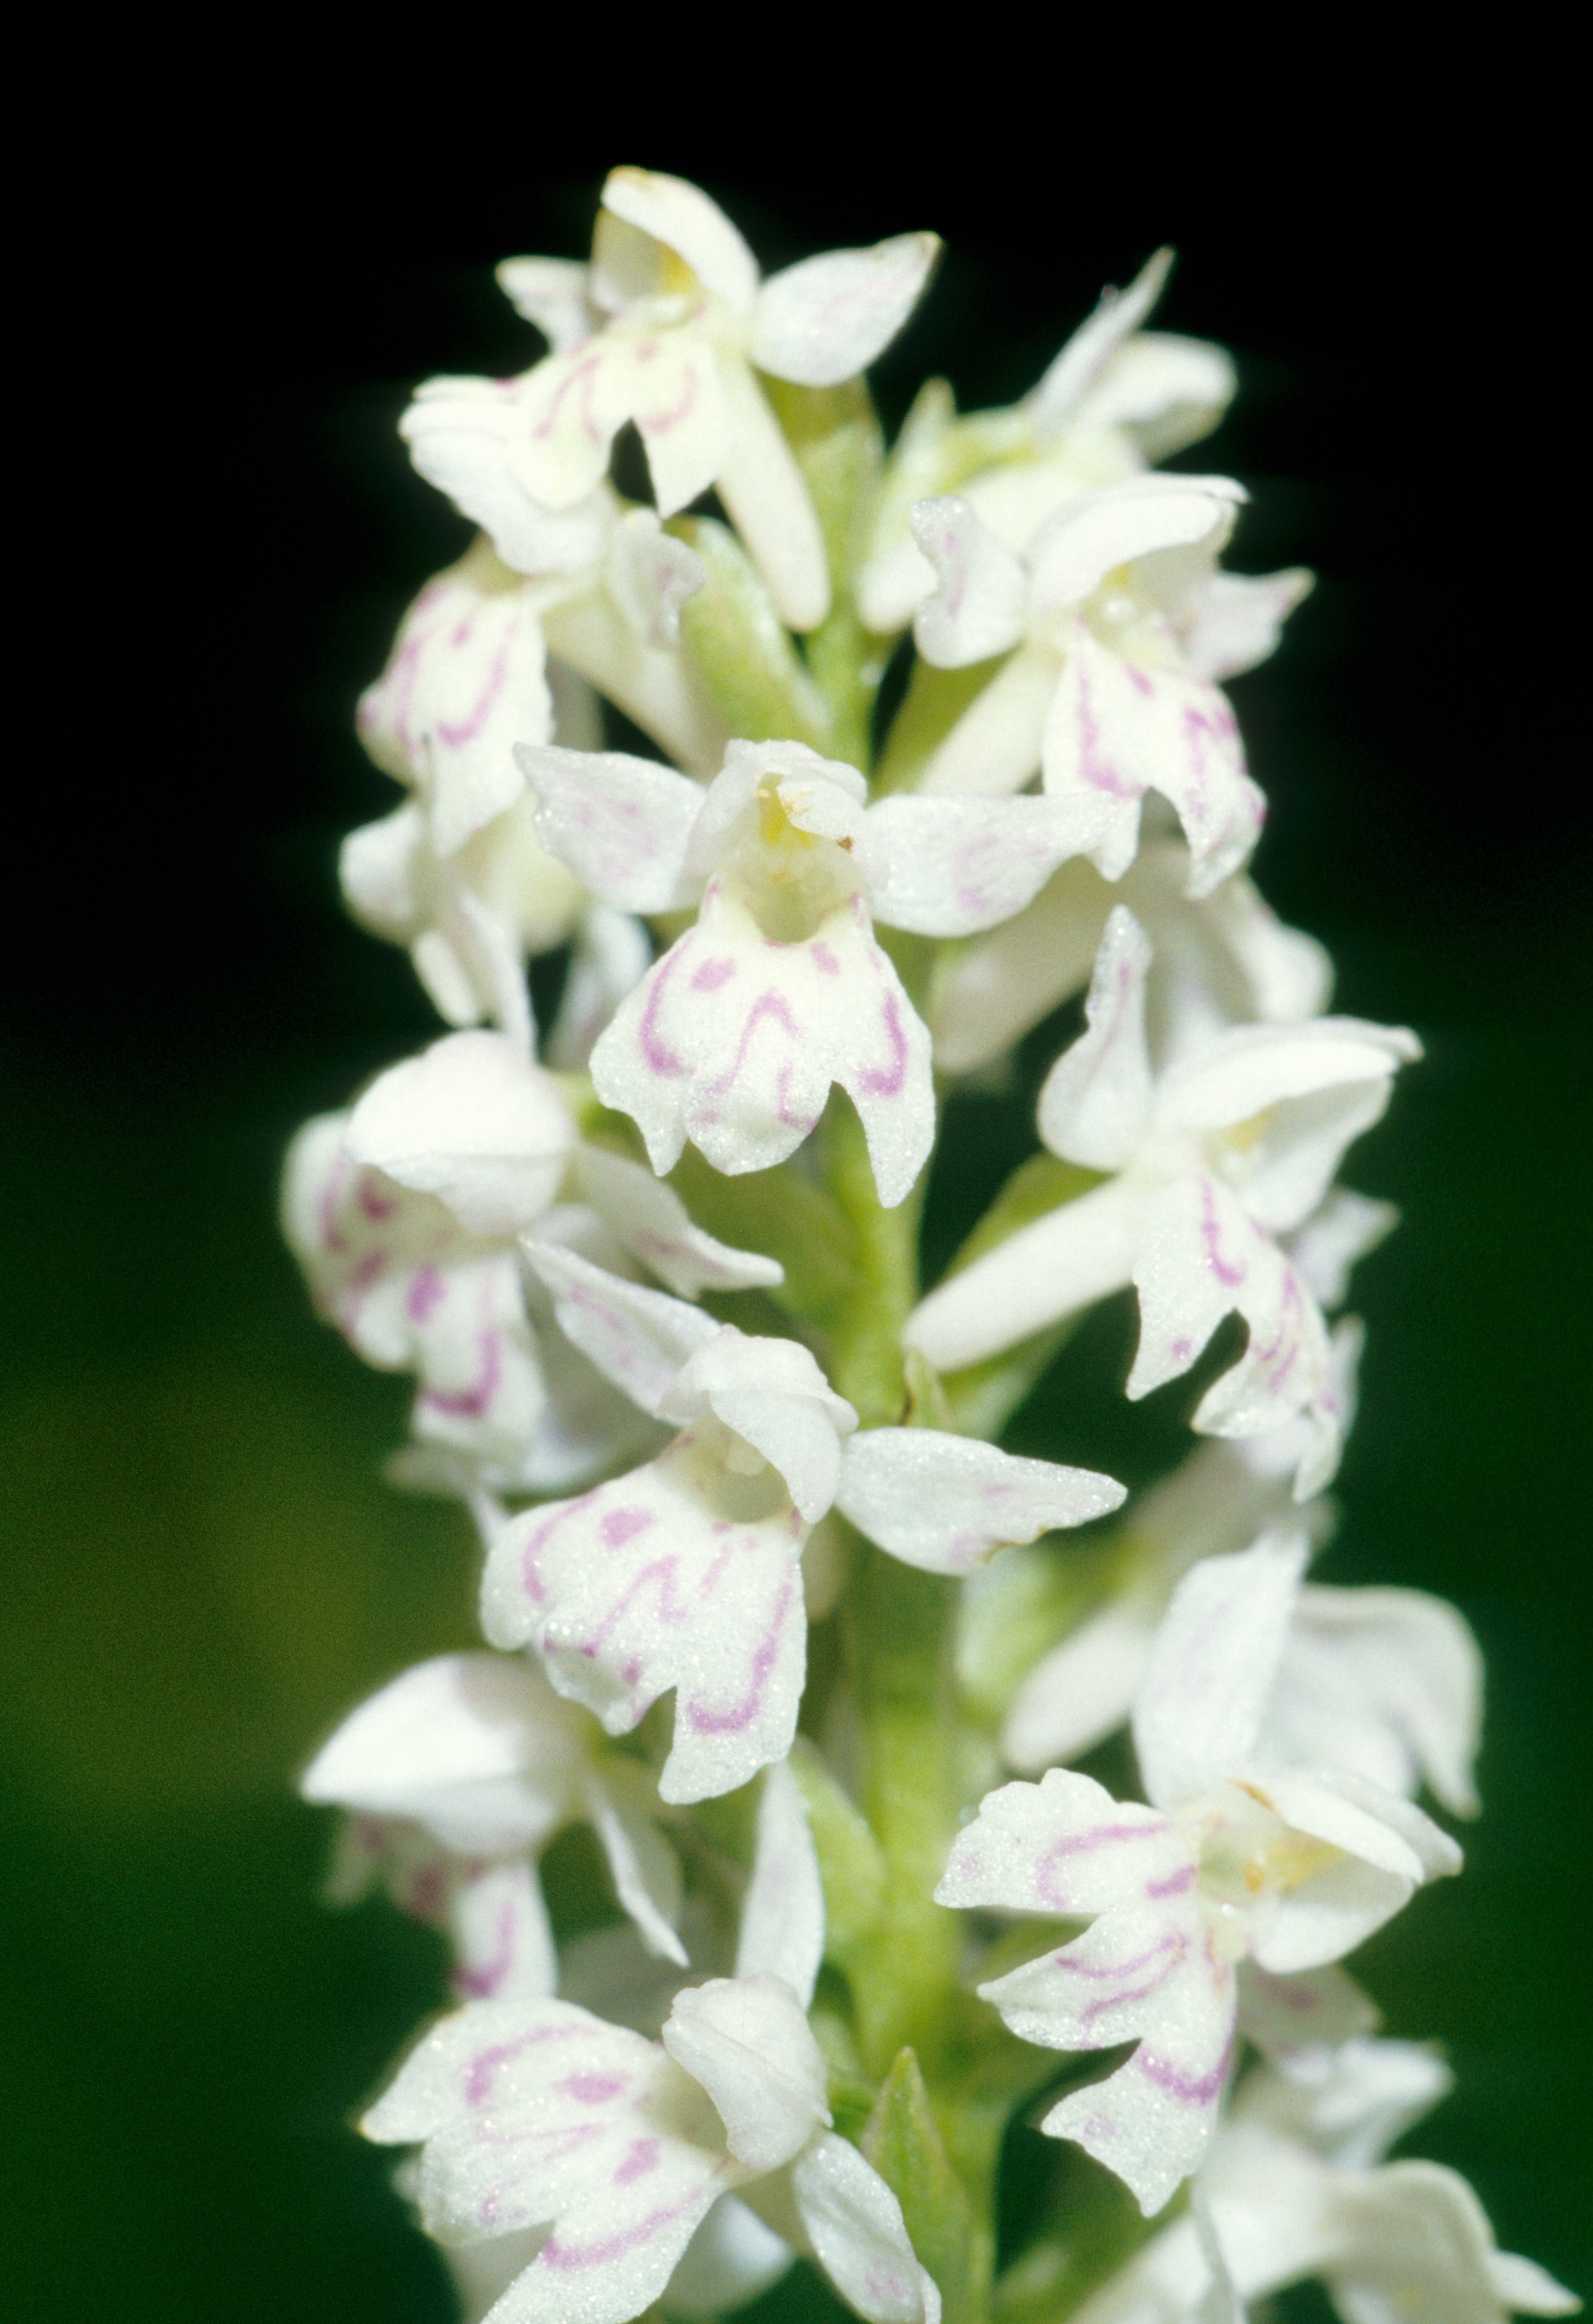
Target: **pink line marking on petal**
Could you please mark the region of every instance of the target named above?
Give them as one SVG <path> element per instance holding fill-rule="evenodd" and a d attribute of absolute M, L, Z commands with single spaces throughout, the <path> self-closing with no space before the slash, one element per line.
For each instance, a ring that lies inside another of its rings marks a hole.
<path fill-rule="evenodd" d="M 905 1083 L 909 1047 L 902 1026 L 895 991 L 886 990 L 881 1015 L 892 1052 L 892 1063 L 889 1068 L 866 1067 L 860 1070 L 857 1080 L 859 1089 L 868 1095 L 892 1097 L 899 1095 Z"/>
<path fill-rule="evenodd" d="M 1145 1893 L 1148 1897 L 1157 1899 L 1185 1893 L 1194 1886 L 1197 1876 L 1194 1865 L 1186 1865 L 1164 1879 L 1145 1883 Z"/>
<path fill-rule="evenodd" d="M 1062 1835 L 1050 1845 L 1035 1868 L 1036 1893 L 1060 1911 L 1068 1911 L 1065 1886 L 1059 1871 L 1063 1859 L 1092 1853 L 1104 1847 L 1144 1841 L 1159 1835 L 1158 1827 L 1136 1823 L 1120 1826 L 1102 1826 L 1083 1833 Z"/>
<path fill-rule="evenodd" d="M 841 973 L 841 964 L 830 947 L 821 940 L 815 940 L 809 946 L 810 954 L 815 965 L 824 973 L 833 975 Z"/>
<path fill-rule="evenodd" d="M 475 1969 L 463 1968 L 456 1975 L 454 1981 L 457 1989 L 474 1997 L 488 1997 L 496 1990 L 513 1967 L 514 1913 L 512 1904 L 506 1902 L 501 1907 L 497 1921 L 495 1950 L 490 1960 Z"/>
<path fill-rule="evenodd" d="M 501 2067 L 510 2063 L 528 2051 L 549 2043 L 587 2037 L 586 2024 L 563 2023 L 535 2027 L 508 2042 L 489 2048 L 478 2053 L 470 2062 L 463 2089 L 465 2103 L 471 2107 L 480 2107 L 490 2095 L 493 2081 Z"/>
<path fill-rule="evenodd" d="M 588 2071 L 579 2071 L 552 2086 L 557 2091 L 584 2104 L 600 2104 L 617 2097 L 628 2087 L 623 2076 Z"/>
<path fill-rule="evenodd" d="M 522 1582 L 527 1596 L 539 1605 L 546 1604 L 548 1593 L 541 1576 L 538 1561 L 541 1553 L 553 1535 L 585 1510 L 601 1488 L 594 1488 L 590 1491 L 560 1508 L 533 1531 L 528 1538 L 522 1554 Z"/>
<path fill-rule="evenodd" d="M 423 1324 L 445 1295 L 446 1286 L 441 1271 L 431 1264 L 425 1264 L 414 1274 L 406 1298 L 406 1311 L 412 1321 Z"/>
<path fill-rule="evenodd" d="M 1079 765 L 1080 779 L 1089 787 L 1120 798 L 1131 798 L 1140 796 L 1144 787 L 1125 782 L 1116 766 L 1101 754 L 1099 728 L 1091 698 L 1089 680 L 1086 669 L 1080 666 L 1078 674 L 1079 730 Z"/>
<path fill-rule="evenodd" d="M 501 641 L 482 691 L 468 716 L 457 723 L 438 718 L 434 731 L 438 740 L 450 749 L 477 739 L 483 730 L 493 709 L 503 692 L 507 674 L 509 653 L 516 633 L 512 629 Z"/>
<path fill-rule="evenodd" d="M 770 1674 L 777 1656 L 793 1588 L 792 1578 L 787 1574 L 770 1622 L 754 1654 L 750 1685 L 741 1702 L 724 1711 L 712 1711 L 695 1702 L 689 1706 L 687 1716 L 693 1731 L 701 1734 L 739 1734 L 751 1724 L 762 1704 Z"/>
<path fill-rule="evenodd" d="M 614 2173 L 614 2184 L 624 2185 L 650 2173 L 657 2168 L 661 2143 L 655 2139 L 639 2139 L 634 2142 L 625 2159 Z"/>
<path fill-rule="evenodd" d="M 690 989 L 708 991 L 717 991 L 736 973 L 736 963 L 729 956 L 702 962 L 690 979 Z"/>
<path fill-rule="evenodd" d="M 1205 2107 L 1213 2103 L 1222 2089 L 1233 2052 L 1234 2039 L 1230 2033 L 1218 2063 L 1204 2076 L 1187 2076 L 1169 2061 L 1155 2057 L 1143 2043 L 1131 2061 L 1137 2070 L 1180 2102 Z"/>
<path fill-rule="evenodd" d="M 1209 1180 L 1202 1180 L 1200 1190 L 1201 1220 L 1200 1231 L 1211 1268 L 1218 1281 L 1227 1286 L 1236 1286 L 1247 1279 L 1249 1268 L 1242 1260 L 1226 1261 L 1221 1250 L 1219 1225 L 1217 1219 L 1214 1191 Z"/>
<path fill-rule="evenodd" d="M 698 2190 L 672 2205 L 656 2209 L 634 2226 L 600 2242 L 578 2247 L 560 2242 L 555 2235 L 544 2246 L 535 2265 L 567 2273 L 606 2264 L 651 2241 L 659 2229 L 685 2215 L 706 2207 L 704 2190 Z"/>
<path fill-rule="evenodd" d="M 667 985 L 679 965 L 679 948 L 672 948 L 653 972 L 648 982 L 647 997 L 637 1034 L 644 1059 L 649 1070 L 661 1078 L 679 1077 L 688 1070 L 683 1062 L 667 1045 L 658 1030 L 658 1019 Z"/>
<path fill-rule="evenodd" d="M 430 1408 L 466 1418 L 481 1418 L 488 1409 L 502 1382 L 501 1333 L 495 1329 L 482 1333 L 478 1342 L 481 1367 L 477 1381 L 472 1387 L 460 1392 L 426 1388 L 422 1399 Z"/>
<path fill-rule="evenodd" d="M 395 1199 L 383 1195 L 368 1174 L 362 1174 L 358 1183 L 357 1196 L 359 1207 L 365 1215 L 374 1221 L 382 1221 L 392 1215 L 397 1206 Z"/>
<path fill-rule="evenodd" d="M 717 1098 L 724 1097 L 733 1086 L 741 1073 L 754 1033 L 765 1019 L 776 1022 L 793 1043 L 800 1038 L 800 1029 L 783 995 L 770 988 L 755 1001 L 744 1021 L 736 1050 L 730 1065 L 719 1078 L 709 1085 L 709 1094 Z"/>
<path fill-rule="evenodd" d="M 608 1512 L 600 1519 L 598 1531 L 606 1547 L 617 1548 L 657 1522 L 655 1513 L 643 1507 L 634 1506 Z"/>

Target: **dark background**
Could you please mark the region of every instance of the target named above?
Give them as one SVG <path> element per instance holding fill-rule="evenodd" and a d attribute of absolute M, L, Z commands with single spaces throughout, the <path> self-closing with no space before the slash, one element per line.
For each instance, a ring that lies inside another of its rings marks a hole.
<path fill-rule="evenodd" d="M 1477 1625 L 1491 1669 L 1482 1820 L 1464 1877 L 1425 1897 L 1359 1957 L 1394 2032 L 1448 2043 L 1459 2090 L 1409 2144 L 1471 2175 L 1501 2236 L 1587 2288 L 1586 1608 L 1588 978 L 1585 775 L 1559 724 L 1586 616 L 1555 577 L 1557 532 L 1587 497 L 1548 276 L 1547 205 L 1472 171 L 1465 135 L 1367 97 L 1305 127 L 1295 91 L 1221 134 L 1200 73 L 1201 118 L 1161 134 L 1117 78 L 1061 78 L 1011 126 L 964 94 L 904 117 L 880 79 L 832 116 L 815 81 L 779 111 L 592 107 L 526 57 L 476 58 L 491 92 L 468 141 L 435 136 L 475 97 L 424 64 L 321 116 L 304 100 L 234 135 L 251 69 L 241 50 L 199 131 L 167 110 L 115 147 L 90 235 L 44 269 L 35 359 L 65 420 L 51 476 L 42 650 L 13 669 L 39 721 L 17 743 L 17 798 L 40 804 L 38 837 L 14 833 L 13 917 L 28 934 L 11 984 L 4 1445 L 9 1541 L 0 1689 L 8 1968 L 1 2085 L 15 2315 L 426 2324 L 450 2312 L 438 2275 L 346 2121 L 439 1990 L 431 1941 L 374 1908 L 334 1919 L 314 1901 L 324 1831 L 291 1796 L 292 1773 L 344 1709 L 412 1658 L 471 1638 L 471 1561 L 449 1513 L 389 1495 L 375 1473 L 406 1401 L 313 1323 L 273 1229 L 275 1167 L 291 1128 L 434 1031 L 406 965 L 340 918 L 332 869 L 338 835 L 394 802 L 351 739 L 349 714 L 416 585 L 462 545 L 464 527 L 408 470 L 393 424 L 420 375 L 524 367 L 536 345 L 491 286 L 490 262 L 513 250 L 583 253 L 602 171 L 623 159 L 695 176 L 727 204 L 766 263 L 930 224 L 950 245 L 931 298 L 878 374 L 893 420 L 924 371 L 945 370 L 968 409 L 1021 393 L 1096 296 L 1170 237 L 1184 253 L 1159 321 L 1231 346 L 1242 374 L 1236 413 L 1180 465 L 1235 472 L 1255 493 L 1233 558 L 1253 571 L 1301 560 L 1322 576 L 1276 661 L 1237 687 L 1255 767 L 1273 804 L 1257 871 L 1273 902 L 1334 949 L 1341 1009 L 1417 1026 L 1430 1050 L 1348 1175 L 1405 1207 L 1406 1224 L 1357 1279 L 1371 1341 L 1328 1577 L 1439 1589 Z M 1058 1453 L 1111 1466 L 1117 1425 L 1100 1396 L 1060 1412 Z"/>

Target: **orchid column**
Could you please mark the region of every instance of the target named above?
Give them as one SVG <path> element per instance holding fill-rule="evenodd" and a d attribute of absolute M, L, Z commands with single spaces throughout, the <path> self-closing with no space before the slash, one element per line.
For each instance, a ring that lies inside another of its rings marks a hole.
<path fill-rule="evenodd" d="M 456 1995 L 365 2120 L 368 2136 L 411 2149 L 398 2183 L 450 2257 L 468 2314 L 518 2324 L 731 2314 L 802 2260 L 876 2324 L 1190 2315 L 1318 2272 L 1348 2319 L 1574 2304 L 1530 2263 L 1497 2252 L 1468 2189 L 1430 2166 L 1346 2159 L 1329 2094 L 1412 2080 L 1340 1960 L 1460 1855 L 1414 1796 L 1469 1814 L 1480 1685 L 1470 1633 L 1440 1600 L 1307 1581 L 1354 1399 L 1358 1325 L 1328 1319 L 1392 1214 L 1335 1180 L 1419 1047 L 1409 1032 L 1329 1015 L 1326 955 L 1273 918 L 1244 871 L 1265 813 L 1221 680 L 1265 656 L 1310 578 L 1219 567 L 1246 494 L 1230 478 L 1152 472 L 1216 423 L 1233 385 L 1220 350 L 1144 328 L 1170 259 L 1103 300 L 1018 407 L 962 417 L 931 382 L 887 456 L 863 375 L 922 295 L 939 244 L 916 232 L 763 276 L 732 222 L 683 180 L 623 168 L 605 186 L 591 260 L 511 259 L 499 280 L 551 351 L 514 380 L 433 380 L 403 422 L 417 466 L 482 531 L 408 613 L 359 732 L 407 796 L 344 848 L 350 908 L 410 954 L 448 1029 L 294 1142 L 283 1218 L 320 1308 L 368 1361 L 416 1377 L 412 1430 L 392 1479 L 467 1508 L 483 1545 L 482 1647 L 400 1673 L 325 1744 L 302 1788 L 343 1811 L 333 1893 L 375 1884 L 443 1934 Z M 1193 1404 L 1203 1446 L 1135 1508 L 1111 1477 L 1005 1452 L 996 1440 L 1078 1314 L 1132 1285 L 1142 1321 L 1131 1397 L 1190 1371 L 1230 1314 L 1248 1344 Z M 939 1285 L 919 1282 L 918 1222 L 949 1081 L 1001 1072 L 1017 1039 L 1084 990 L 1086 1023 L 1040 1092 L 1037 1145 Z M 1041 2099 L 1044 2132 L 1084 2152 L 1068 2198 L 997 2254 L 1000 2152 L 1009 2122 Z M 586 1822 L 606 1865 L 612 1923 L 576 1938 L 540 1859 L 562 1827 Z M 1073 1761 L 1129 1721 L 1146 1800 L 1120 1802 Z M 644 447 L 652 502 L 628 506 L 609 473 L 622 428 Z M 535 1024 L 526 959 L 561 956 L 555 1020 Z M 875 696 L 893 653 L 912 662 L 899 714 L 882 728 Z M 608 748 L 607 706 L 659 755 Z"/>

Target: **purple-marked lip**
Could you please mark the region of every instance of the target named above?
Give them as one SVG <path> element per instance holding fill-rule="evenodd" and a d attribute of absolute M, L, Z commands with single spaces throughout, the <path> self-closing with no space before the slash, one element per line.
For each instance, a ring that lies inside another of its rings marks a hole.
<path fill-rule="evenodd" d="M 549 2043 L 586 2037 L 587 2028 L 583 2024 L 563 2024 L 536 2027 L 509 2042 L 486 2049 L 473 2059 L 467 2072 L 463 2094 L 467 2107 L 480 2107 L 490 2094 L 492 2084 L 500 2068 L 510 2063 L 528 2051 Z"/>
<path fill-rule="evenodd" d="M 440 1269 L 428 1263 L 416 1271 L 406 1297 L 406 1311 L 412 1321 L 424 1324 L 444 1295 L 446 1286 Z"/>
<path fill-rule="evenodd" d="M 1194 1885 L 1197 1877 L 1195 1868 L 1188 1864 L 1162 1879 L 1146 1883 L 1145 1893 L 1147 1896 L 1155 1899 L 1185 1893 Z"/>
<path fill-rule="evenodd" d="M 675 2204 L 656 2209 L 634 2225 L 600 2242 L 576 2246 L 563 2242 L 555 2235 L 544 2245 L 537 2264 L 560 2272 L 574 2272 L 607 2264 L 650 2242 L 661 2228 L 685 2216 L 706 2210 L 714 2195 L 711 2184 L 691 2193 Z"/>
<path fill-rule="evenodd" d="M 709 1095 L 722 1099 L 735 1084 L 742 1071 L 753 1037 L 762 1022 L 771 1019 L 776 1022 L 793 1043 L 801 1038 L 801 1030 L 783 996 L 772 988 L 761 994 L 752 1006 L 743 1024 L 735 1056 L 727 1070 L 709 1086 Z"/>
<path fill-rule="evenodd" d="M 449 1391 L 429 1388 L 424 1394 L 424 1402 L 434 1410 L 466 1418 L 480 1418 L 487 1412 L 502 1381 L 501 1334 L 495 1329 L 481 1333 L 479 1342 L 480 1369 L 476 1383 L 464 1391 Z"/>
<path fill-rule="evenodd" d="M 710 992 L 718 990 L 736 973 L 736 963 L 727 956 L 703 962 L 695 971 L 690 980 L 690 989 Z"/>
<path fill-rule="evenodd" d="M 647 979 L 647 996 L 638 1029 L 638 1038 L 644 1059 L 649 1070 L 660 1078 L 677 1078 L 687 1072 L 686 1065 L 662 1037 L 658 1022 L 667 987 L 680 966 L 680 947 L 675 947 L 663 956 Z"/>

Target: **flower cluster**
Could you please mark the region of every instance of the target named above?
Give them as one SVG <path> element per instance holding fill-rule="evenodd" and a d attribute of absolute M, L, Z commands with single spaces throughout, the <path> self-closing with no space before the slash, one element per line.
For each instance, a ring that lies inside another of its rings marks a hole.
<path fill-rule="evenodd" d="M 416 1379 L 396 1483 L 456 1499 L 480 1535 L 484 1646 L 399 1674 L 324 1744 L 301 1789 L 343 1812 L 331 1894 L 348 1902 L 375 1885 L 445 1938 L 456 1996 L 364 2120 L 370 2138 L 412 2149 L 399 2182 L 449 2255 L 468 2314 L 516 2324 L 730 2313 L 802 2257 L 875 2324 L 1197 2317 L 1317 2274 L 1348 2321 L 1574 2306 L 1532 2263 L 1503 2254 L 1462 2181 L 1383 2151 L 1444 2081 L 1429 2052 L 1370 2038 L 1376 2011 L 1338 1963 L 1461 1856 L 1416 1797 L 1470 1815 L 1481 1676 L 1465 1621 L 1434 1598 L 1308 1581 L 1354 1398 L 1360 1326 L 1327 1319 L 1393 1213 L 1337 1182 L 1419 1045 L 1409 1031 L 1330 1014 L 1327 955 L 1273 917 L 1245 872 L 1265 813 L 1223 684 L 1271 652 L 1311 576 L 1221 567 L 1246 495 L 1231 478 L 1153 469 L 1216 425 L 1234 384 L 1221 350 L 1144 327 L 1171 258 L 1104 299 L 1018 406 L 964 416 L 931 381 L 887 454 L 863 376 L 919 300 L 939 244 L 917 231 L 762 275 L 735 226 L 693 185 L 625 167 L 604 186 L 591 260 L 510 259 L 498 280 L 549 349 L 515 378 L 432 380 L 402 422 L 416 466 L 481 530 L 412 605 L 357 724 L 403 803 L 345 844 L 343 888 L 364 925 L 403 946 L 449 1030 L 300 1133 L 287 1161 L 282 1220 L 319 1308 L 367 1361 Z M 1131 1508 L 1115 1480 L 996 1443 L 1073 1315 L 1132 1286 L 1140 1320 L 1130 1398 L 1191 1371 L 1230 1315 L 1246 1337 L 1226 1370 L 1205 1361 L 1190 1459 Z M 1019 1039 L 1081 992 L 1085 1024 L 1044 1076 L 1033 1156 L 926 1295 L 916 1231 L 944 1090 L 1004 1068 Z M 1105 2167 L 995 2278 L 995 2210 L 1005 2126 L 1040 2096 L 1043 2127 Z M 570 1824 L 590 1827 L 614 1901 L 607 1924 L 575 1934 L 541 1858 Z M 1121 1800 L 1074 1763 L 1126 1724 L 1144 1798 Z M 620 430 L 640 436 L 652 501 L 628 505 L 612 475 Z M 536 1026 L 525 964 L 550 953 L 563 967 L 553 1023 Z M 912 672 L 888 726 L 875 696 L 896 650 Z M 658 755 L 609 747 L 613 712 Z"/>

